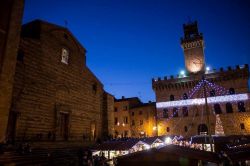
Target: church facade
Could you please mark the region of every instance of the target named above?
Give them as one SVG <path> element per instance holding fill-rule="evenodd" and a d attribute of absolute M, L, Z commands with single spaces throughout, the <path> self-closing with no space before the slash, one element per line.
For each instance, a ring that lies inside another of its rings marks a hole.
<path fill-rule="evenodd" d="M 181 45 L 184 52 L 184 55 L 186 71 L 175 77 L 173 76 L 155 79 L 152 79 L 152 87 L 156 96 L 157 118 L 157 123 L 158 135 L 181 135 L 184 137 L 189 137 L 195 135 L 205 134 L 220 135 L 243 135 L 250 134 L 250 106 L 248 80 L 249 80 L 249 69 L 248 64 L 234 67 L 229 67 L 226 69 L 212 70 L 205 66 L 204 43 L 203 34 L 199 32 L 197 22 L 192 22 L 183 26 L 184 32 L 184 36 L 181 40 Z"/>
<path fill-rule="evenodd" d="M 21 36 L 18 53 L 13 88 L 12 102 L 8 121 L 7 138 L 11 141 L 31 141 L 35 142 L 44 141 L 78 141 L 89 142 L 94 141 L 99 138 L 101 139 L 113 134 L 113 118 L 109 119 L 113 116 L 114 100 L 113 96 L 104 91 L 102 84 L 86 65 L 86 50 L 71 33 L 67 28 L 59 26 L 40 20 L 36 20 L 22 26 Z"/>

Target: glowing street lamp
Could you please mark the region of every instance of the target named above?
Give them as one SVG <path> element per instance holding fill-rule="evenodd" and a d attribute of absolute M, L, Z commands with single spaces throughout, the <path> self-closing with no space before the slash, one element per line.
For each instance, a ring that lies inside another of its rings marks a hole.
<path fill-rule="evenodd" d="M 210 67 L 207 66 L 206 69 L 207 72 L 210 71 Z"/>
<path fill-rule="evenodd" d="M 185 75 L 185 71 L 183 70 L 180 71 L 180 76 L 184 77 Z"/>
<path fill-rule="evenodd" d="M 165 142 L 164 140 L 165 144 L 171 144 L 172 142 L 171 138 L 169 137 L 165 138 Z"/>
<path fill-rule="evenodd" d="M 154 126 L 153 129 L 155 132 L 157 130 L 157 126 Z"/>

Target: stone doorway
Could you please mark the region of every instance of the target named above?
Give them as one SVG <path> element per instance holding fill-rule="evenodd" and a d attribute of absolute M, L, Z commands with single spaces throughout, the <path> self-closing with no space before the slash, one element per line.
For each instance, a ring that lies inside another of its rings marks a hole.
<path fill-rule="evenodd" d="M 60 137 L 64 140 L 68 140 L 69 132 L 69 115 L 68 113 L 60 112 L 60 128 L 59 133 Z"/>
<path fill-rule="evenodd" d="M 18 116 L 18 112 L 14 111 L 10 111 L 8 123 L 7 137 L 7 141 L 10 143 L 14 143 L 16 134 L 16 125 Z"/>

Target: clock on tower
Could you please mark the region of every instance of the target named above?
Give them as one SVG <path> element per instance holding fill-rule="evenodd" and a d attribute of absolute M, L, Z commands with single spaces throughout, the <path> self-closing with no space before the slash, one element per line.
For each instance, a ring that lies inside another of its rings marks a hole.
<path fill-rule="evenodd" d="M 205 63 L 204 56 L 204 42 L 202 33 L 199 33 L 197 23 L 197 21 L 194 22 L 186 24 L 183 25 L 184 32 L 184 36 L 185 37 L 181 38 L 181 45 L 184 51 L 185 63 L 186 68 L 188 72 L 192 73 L 196 73 L 204 70 Z"/>

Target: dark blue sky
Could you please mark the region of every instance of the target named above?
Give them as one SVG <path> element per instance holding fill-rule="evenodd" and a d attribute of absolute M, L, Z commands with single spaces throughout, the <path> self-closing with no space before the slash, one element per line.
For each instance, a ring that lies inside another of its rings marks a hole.
<path fill-rule="evenodd" d="M 151 87 L 151 79 L 154 77 L 169 75 L 177 75 L 184 67 L 184 58 L 182 50 L 180 46 L 180 37 L 183 35 L 182 24 L 188 22 L 189 17 L 193 20 L 197 20 L 199 25 L 199 31 L 203 33 L 206 47 L 205 52 L 206 64 L 217 69 L 221 67 L 234 66 L 240 64 L 250 63 L 250 1 L 246 0 L 193 0 L 189 1 L 179 0 L 77 0 L 26 0 L 23 24 L 38 18 L 57 24 L 64 26 L 67 19 L 69 29 L 87 50 L 87 64 L 90 68 L 104 84 L 105 89 L 119 99 L 123 95 L 126 97 L 139 96 L 143 101 L 156 100 Z"/>

